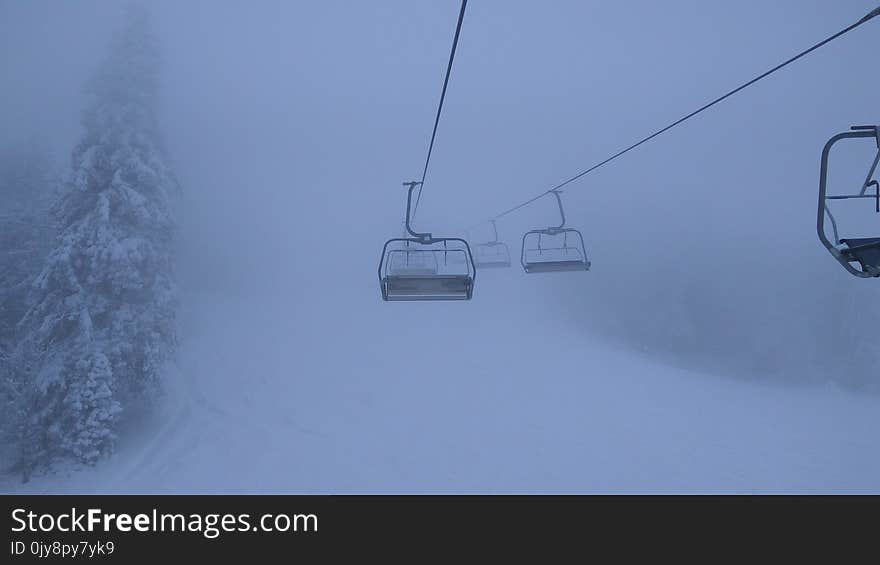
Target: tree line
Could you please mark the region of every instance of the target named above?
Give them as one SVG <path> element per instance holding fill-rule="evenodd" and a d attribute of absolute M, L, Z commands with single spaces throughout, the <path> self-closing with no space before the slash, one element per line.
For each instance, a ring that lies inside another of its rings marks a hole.
<path fill-rule="evenodd" d="M 82 136 L 71 152 L 70 167 L 60 173 L 39 141 L 7 148 L 0 157 L 0 309 L 0 427 L 3 449 L 0 458 L 25 479 L 64 460 L 91 464 L 114 451 L 120 424 L 128 413 L 159 398 L 162 372 L 177 351 L 176 318 L 178 299 L 172 267 L 176 229 L 175 204 L 181 189 L 170 167 L 157 116 L 161 65 L 158 46 L 146 11 L 133 9 L 112 41 L 106 58 L 86 84 L 87 102 L 82 112 Z"/>

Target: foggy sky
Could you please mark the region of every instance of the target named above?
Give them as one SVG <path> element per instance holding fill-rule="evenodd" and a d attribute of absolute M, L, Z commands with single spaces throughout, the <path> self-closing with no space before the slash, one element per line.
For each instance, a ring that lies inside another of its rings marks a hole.
<path fill-rule="evenodd" d="M 325 276 L 373 280 L 382 242 L 399 233 L 405 195 L 400 183 L 420 176 L 459 2 L 406 0 L 362 2 L 336 0 L 320 2 L 151 2 L 164 57 L 163 127 L 187 200 L 181 216 L 185 288 L 312 291 Z M 529 288 L 567 321 L 636 341 L 652 339 L 638 328 L 640 319 L 662 334 L 662 316 L 689 289 L 719 309 L 715 346 L 733 358 L 745 333 L 775 336 L 785 357 L 814 345 L 837 301 L 876 299 L 876 284 L 847 276 L 818 243 L 814 232 L 819 153 L 828 137 L 855 124 L 878 122 L 878 85 L 875 57 L 880 22 L 876 20 L 568 188 L 564 196 L 569 224 L 582 229 L 595 269 L 584 278 L 528 280 Z M 474 0 L 470 2 L 416 227 L 446 236 L 549 188 L 856 20 L 875 7 L 873 0 L 806 0 L 723 2 L 691 0 L 614 2 Z M 4 1 L 0 3 L 0 147 L 33 136 L 45 137 L 64 164 L 78 136 L 84 82 L 104 57 L 110 37 L 122 20 L 122 2 Z M 499 231 L 516 256 L 522 231 L 556 223 L 554 201 L 546 198 L 498 223 Z M 861 229 L 877 226 L 876 218 L 854 215 Z M 478 280 L 475 301 L 493 288 Z M 379 300 L 375 287 L 356 300 Z M 858 178 L 868 165 L 852 157 Z M 489 238 L 489 232 L 475 229 L 472 239 Z"/>

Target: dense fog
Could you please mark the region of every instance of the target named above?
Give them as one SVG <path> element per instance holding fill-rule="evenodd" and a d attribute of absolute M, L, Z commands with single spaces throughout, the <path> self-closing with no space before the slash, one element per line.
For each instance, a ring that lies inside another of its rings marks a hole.
<path fill-rule="evenodd" d="M 182 195 L 177 205 L 176 270 L 181 292 L 180 351 L 186 361 L 174 374 L 188 376 L 212 342 L 205 326 L 248 334 L 261 348 L 242 346 L 242 360 L 273 344 L 270 357 L 237 364 L 236 384 L 286 374 L 300 397 L 308 397 L 318 358 L 342 358 L 372 329 L 384 335 L 376 358 L 430 351 L 431 335 L 464 331 L 463 339 L 484 344 L 496 354 L 516 348 L 509 335 L 533 345 L 535 358 L 546 355 L 556 327 L 574 349 L 603 343 L 655 364 L 736 382 L 763 383 L 789 390 L 820 385 L 871 398 L 878 391 L 877 280 L 852 278 L 821 246 L 815 232 L 820 152 L 827 139 L 853 125 L 878 123 L 879 81 L 874 58 L 880 21 L 871 22 L 569 186 L 562 192 L 568 224 L 582 231 L 593 269 L 586 273 L 526 276 L 517 265 L 523 231 L 558 224 L 557 204 L 548 196 L 497 221 L 499 236 L 510 246 L 513 268 L 478 276 L 472 303 L 381 304 L 376 273 L 383 241 L 400 235 L 406 195 L 401 183 L 421 175 L 459 3 L 426 1 L 219 2 L 162 0 L 147 4 L 161 57 L 159 124 Z M 469 5 L 415 228 L 479 242 L 492 237 L 487 218 L 541 193 L 855 21 L 875 7 L 871 0 L 803 0 L 730 2 L 689 0 L 620 2 L 472 0 Z M 125 20 L 126 4 L 108 0 L 74 2 L 0 1 L 0 148 L 16 149 L 37 142 L 48 148 L 56 175 L 64 176 L 81 133 L 85 88 Z M 868 142 L 837 149 L 832 162 L 832 187 L 858 190 L 877 148 Z M 834 207 L 850 235 L 878 235 L 880 219 L 867 200 Z M 305 342 L 279 342 L 279 324 L 309 335 Z M 208 373 L 233 394 L 238 390 L 213 367 Z M 407 379 L 422 379 L 418 362 L 406 370 Z M 579 371 L 557 362 L 546 373 Z M 357 368 L 371 374 L 379 365 L 361 362 Z M 488 372 L 512 370 L 503 362 Z M 237 341 L 223 337 L 217 349 Z"/>

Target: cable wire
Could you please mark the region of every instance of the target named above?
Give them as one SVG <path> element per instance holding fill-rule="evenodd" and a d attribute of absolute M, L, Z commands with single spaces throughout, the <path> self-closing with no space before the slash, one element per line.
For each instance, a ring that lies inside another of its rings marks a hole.
<path fill-rule="evenodd" d="M 490 221 L 497 220 L 522 208 L 556 191 L 611 162 L 668 131 L 749 87 L 820 48 L 857 28 L 880 15 L 880 6 L 869 13 L 857 22 L 818 43 L 732 90 L 668 125 L 585 170 L 528 200 L 491 217 Z"/>
<path fill-rule="evenodd" d="M 420 184 L 418 193 L 412 215 L 414 219 L 417 212 L 425 181 L 431 157 L 448 85 L 459 38 L 468 0 L 462 0 L 460 11 L 449 57 L 448 64 L 436 115 L 431 138 Z"/>

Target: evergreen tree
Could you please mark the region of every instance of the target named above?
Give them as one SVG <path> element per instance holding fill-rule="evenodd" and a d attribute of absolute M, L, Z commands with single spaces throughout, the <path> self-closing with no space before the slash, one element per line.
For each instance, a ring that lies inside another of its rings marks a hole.
<path fill-rule="evenodd" d="M 26 471 L 65 455 L 90 464 L 113 449 L 119 416 L 132 403 L 152 399 L 159 390 L 160 373 L 175 351 L 176 288 L 172 277 L 172 249 L 175 230 L 171 206 L 179 187 L 169 168 L 159 132 L 156 107 L 160 64 L 146 13 L 131 11 L 123 31 L 115 37 L 107 60 L 87 87 L 91 99 L 83 115 L 84 137 L 73 151 L 71 177 L 63 194 L 52 208 L 59 226 L 59 238 L 34 286 L 35 304 L 22 323 L 28 330 L 13 362 L 28 372 L 27 418 L 21 429 L 22 462 Z"/>

